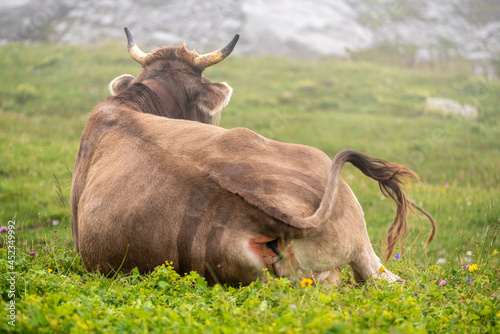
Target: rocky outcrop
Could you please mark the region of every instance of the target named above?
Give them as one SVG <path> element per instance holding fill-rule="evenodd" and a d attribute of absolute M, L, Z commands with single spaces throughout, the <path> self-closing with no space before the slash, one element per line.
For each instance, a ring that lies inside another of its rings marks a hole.
<path fill-rule="evenodd" d="M 426 100 L 426 111 L 436 111 L 441 113 L 444 115 L 454 115 L 459 116 L 470 119 L 477 119 L 478 115 L 478 111 L 476 108 L 469 105 L 462 105 L 458 102 L 450 99 L 433 97 L 427 97 Z"/>
<path fill-rule="evenodd" d="M 405 1 L 399 0 L 273 0 L 220 0 L 216 1 L 178 0 L 7 0 L 0 3 L 0 41 L 4 43 L 15 40 L 66 43 L 97 43 L 105 39 L 124 40 L 123 27 L 129 26 L 140 44 L 145 47 L 158 46 L 186 41 L 201 51 L 210 50 L 226 43 L 236 32 L 242 35 L 236 52 L 252 55 L 272 54 L 302 58 L 315 58 L 328 56 L 348 57 L 350 52 L 363 51 L 384 42 L 416 45 L 415 62 L 420 63 L 457 55 L 489 63 L 500 53 L 500 2 L 488 0 Z"/>

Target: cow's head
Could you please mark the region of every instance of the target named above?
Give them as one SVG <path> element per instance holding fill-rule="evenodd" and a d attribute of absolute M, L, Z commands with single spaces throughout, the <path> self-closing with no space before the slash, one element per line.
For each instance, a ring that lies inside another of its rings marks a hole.
<path fill-rule="evenodd" d="M 233 50 L 240 36 L 236 34 L 232 41 L 222 49 L 206 54 L 200 55 L 193 51 L 189 51 L 184 44 L 177 47 L 166 47 L 158 49 L 150 53 L 143 53 L 136 44 L 129 30 L 125 28 L 128 41 L 128 50 L 132 58 L 143 66 L 143 70 L 136 78 L 129 74 L 124 74 L 111 81 L 109 88 L 111 95 L 118 96 L 126 92 L 132 86 L 141 84 L 147 86 L 155 95 L 159 97 L 164 108 L 160 114 L 167 117 L 194 120 L 206 123 L 212 123 L 212 115 L 218 121 L 222 108 L 228 104 L 233 89 L 226 83 L 212 83 L 202 74 L 205 68 L 217 64 L 226 58 Z"/>

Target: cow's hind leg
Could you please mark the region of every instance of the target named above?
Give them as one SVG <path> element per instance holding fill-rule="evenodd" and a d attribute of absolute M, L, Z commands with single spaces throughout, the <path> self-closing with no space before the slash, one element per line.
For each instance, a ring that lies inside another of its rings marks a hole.
<path fill-rule="evenodd" d="M 355 281 L 358 283 L 363 283 L 370 279 L 382 279 L 391 282 L 395 282 L 403 280 L 398 276 L 386 269 L 385 268 L 380 260 L 376 255 L 371 245 L 369 243 L 363 247 L 363 250 L 358 253 L 349 264 L 353 271 Z"/>

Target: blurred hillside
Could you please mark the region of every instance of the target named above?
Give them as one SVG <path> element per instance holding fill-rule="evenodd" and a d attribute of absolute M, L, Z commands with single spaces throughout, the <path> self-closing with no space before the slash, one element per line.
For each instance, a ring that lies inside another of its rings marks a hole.
<path fill-rule="evenodd" d="M 500 49 L 500 0 L 447 0 L 438 2 L 429 0 L 404 1 L 390 0 L 276 0 L 272 1 L 256 0 L 227 0 L 209 1 L 187 0 L 77 0 L 5 0 L 0 3 L 0 40 L 2 44 L 15 41 L 94 44 L 104 40 L 124 40 L 123 26 L 129 26 L 141 48 L 155 47 L 187 41 L 189 47 L 204 52 L 224 45 L 236 32 L 242 35 L 236 52 L 251 55 L 271 54 L 299 58 L 348 57 L 375 49 L 388 50 L 406 59 L 406 65 L 414 66 L 457 58 L 472 59 L 474 73 L 497 79 Z"/>

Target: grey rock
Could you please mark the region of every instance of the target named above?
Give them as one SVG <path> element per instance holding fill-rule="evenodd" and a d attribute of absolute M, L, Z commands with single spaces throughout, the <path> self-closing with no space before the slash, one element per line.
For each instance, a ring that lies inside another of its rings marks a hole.
<path fill-rule="evenodd" d="M 470 105 L 462 105 L 454 100 L 443 98 L 432 97 L 428 97 L 426 100 L 426 109 L 430 110 L 434 110 L 440 112 L 445 115 L 450 114 L 459 116 L 470 119 L 476 119 L 478 116 L 478 110 Z"/>

